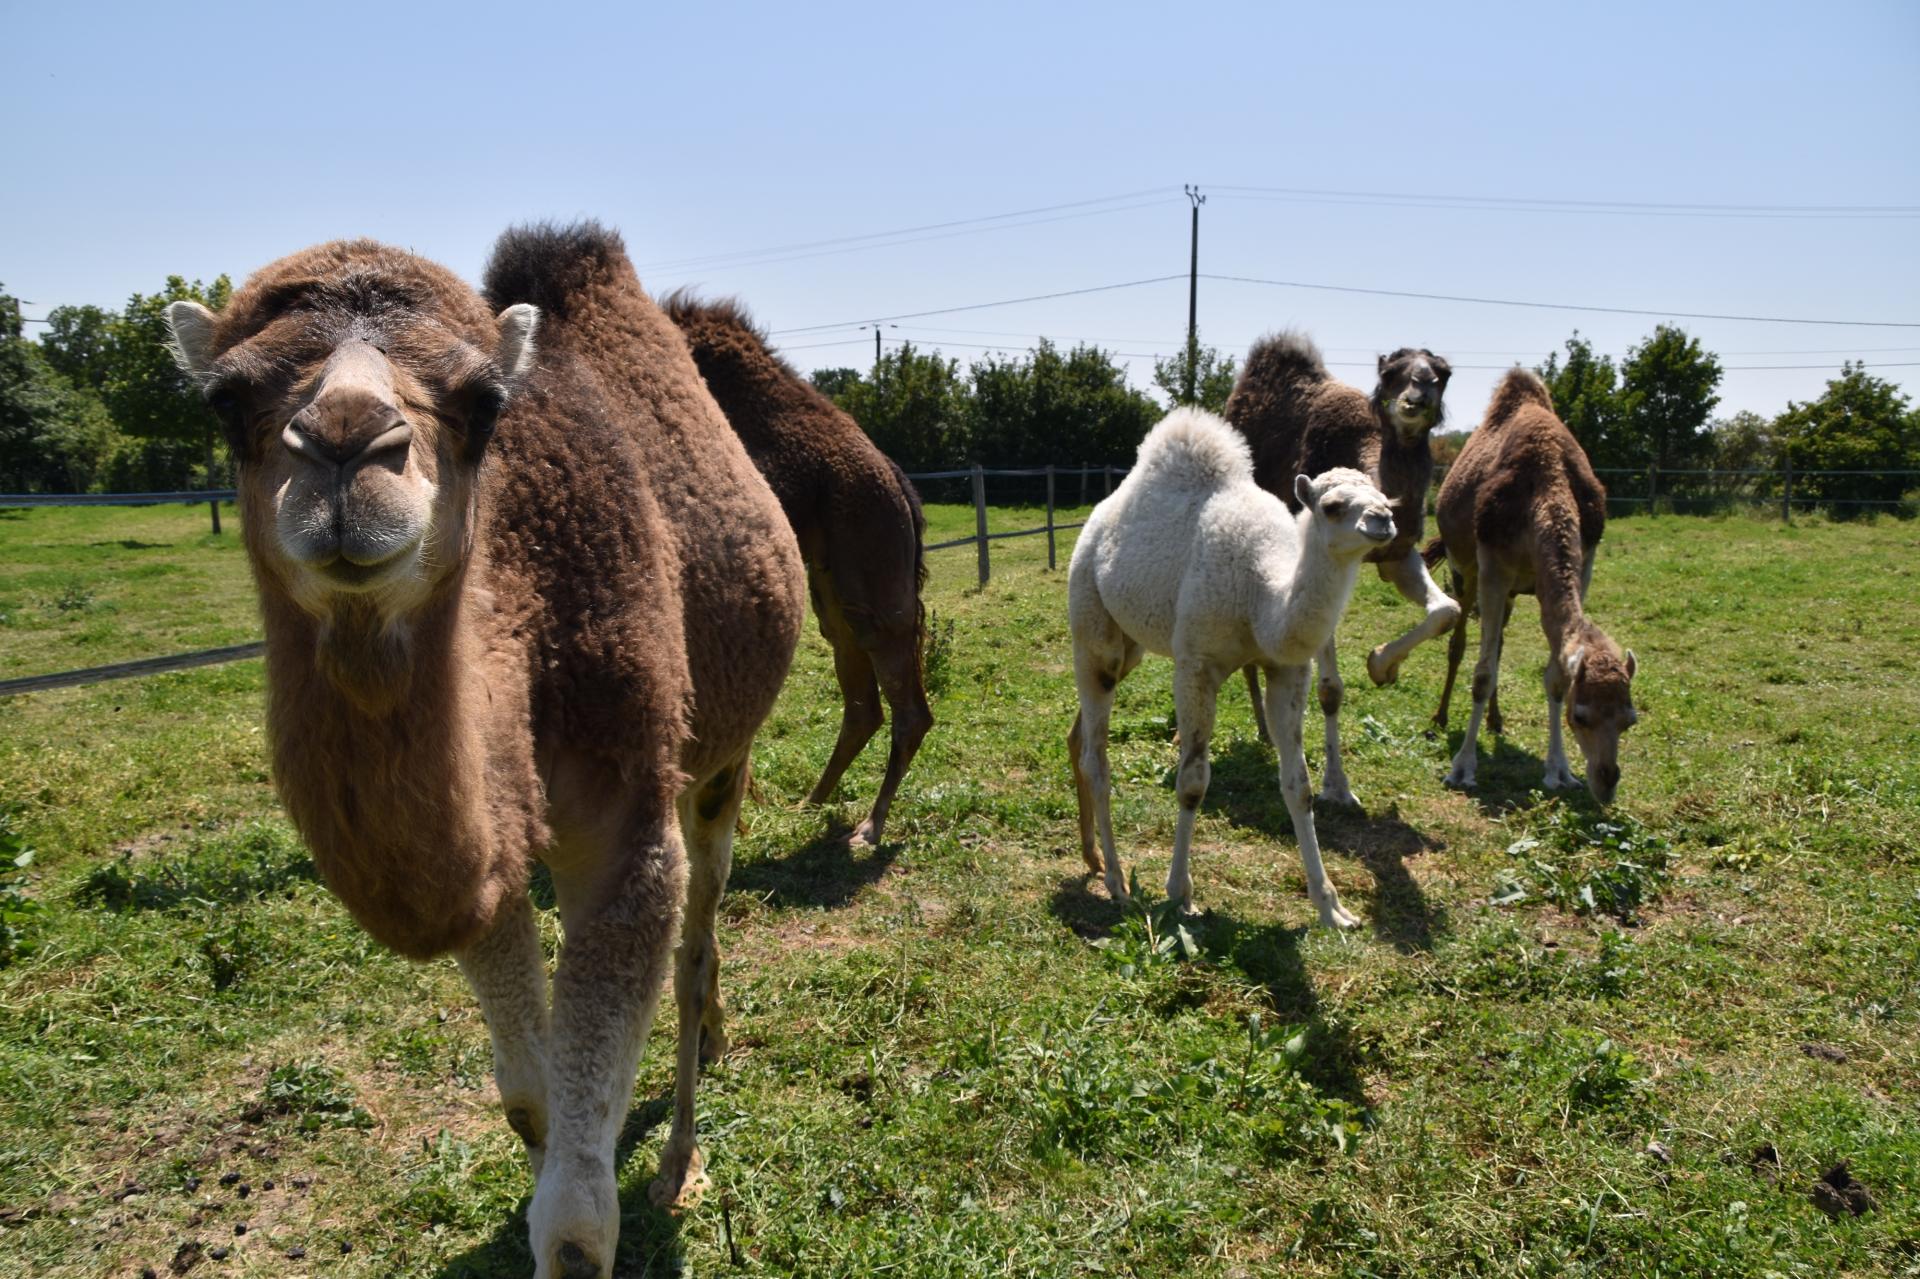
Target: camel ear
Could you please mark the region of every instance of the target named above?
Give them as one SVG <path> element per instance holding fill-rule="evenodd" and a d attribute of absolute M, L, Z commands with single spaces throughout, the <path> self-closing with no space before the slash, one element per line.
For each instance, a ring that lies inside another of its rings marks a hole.
<path fill-rule="evenodd" d="M 1633 651 L 1629 649 L 1625 653 L 1625 666 L 1629 680 L 1633 678 L 1636 672 L 1636 663 Z"/>
<path fill-rule="evenodd" d="M 1310 508 L 1315 505 L 1315 497 L 1313 483 L 1310 477 L 1303 473 L 1296 476 L 1294 490 L 1296 498 L 1302 505 Z"/>
<path fill-rule="evenodd" d="M 1384 354 L 1377 356 L 1377 376 L 1383 376 L 1388 363 L 1388 357 Z"/>
<path fill-rule="evenodd" d="M 539 326 L 540 314 L 536 306 L 525 302 L 506 307 L 497 317 L 498 335 L 495 357 L 503 375 L 510 384 L 518 381 L 532 367 L 534 352 L 534 336 Z"/>
<path fill-rule="evenodd" d="M 198 302 L 183 300 L 170 303 L 163 312 L 171 334 L 169 349 L 180 369 L 196 381 L 204 380 L 211 372 L 213 339 L 216 315 Z"/>
<path fill-rule="evenodd" d="M 1564 662 L 1567 676 L 1570 681 L 1577 681 L 1584 658 L 1584 646 L 1573 648 L 1566 656 Z"/>

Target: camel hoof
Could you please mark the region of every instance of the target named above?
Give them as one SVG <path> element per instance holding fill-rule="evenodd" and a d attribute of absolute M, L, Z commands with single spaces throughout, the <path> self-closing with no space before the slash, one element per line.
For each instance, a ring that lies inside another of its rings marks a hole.
<path fill-rule="evenodd" d="M 1315 797 L 1316 802 L 1338 809 L 1350 811 L 1363 811 L 1363 806 L 1348 786 L 1343 786 L 1338 788 L 1324 787 Z"/>
<path fill-rule="evenodd" d="M 849 836 L 849 846 L 879 847 L 881 827 L 876 826 L 871 817 L 861 822 Z"/>
<path fill-rule="evenodd" d="M 1443 784 L 1450 788 L 1466 790 L 1475 788 L 1476 783 L 1475 771 L 1470 769 L 1463 770 L 1456 765 L 1446 777 Z"/>
<path fill-rule="evenodd" d="M 1377 686 L 1387 686 L 1396 682 L 1401 660 L 1388 660 L 1384 646 L 1371 651 L 1367 659 L 1367 669 L 1370 680 Z"/>
<path fill-rule="evenodd" d="M 559 1279 L 600 1279 L 604 1272 L 599 1262 L 579 1243 L 568 1241 L 561 1245 L 556 1254 L 557 1274 Z"/>
<path fill-rule="evenodd" d="M 654 1205 L 677 1215 L 696 1206 L 710 1183 L 704 1171 L 704 1158 L 697 1146 L 691 1148 L 685 1159 L 678 1159 L 670 1152 L 663 1157 L 661 1172 L 649 1185 L 649 1199 Z"/>
<path fill-rule="evenodd" d="M 1581 784 L 1568 770 L 1548 770 L 1544 775 L 1542 781 L 1542 788 L 1546 790 L 1561 790 L 1578 788 Z"/>
<path fill-rule="evenodd" d="M 1105 882 L 1109 897 L 1115 904 L 1123 907 L 1129 904 L 1130 898 L 1124 883 L 1117 882 L 1109 877 Z"/>
<path fill-rule="evenodd" d="M 1362 921 L 1337 902 L 1321 909 L 1321 922 L 1323 926 L 1340 931 L 1351 930 L 1360 927 Z"/>
<path fill-rule="evenodd" d="M 699 1052 L 699 1059 L 703 1067 L 713 1064 L 725 1056 L 731 1046 L 725 1031 L 721 1027 L 702 1025 Z"/>

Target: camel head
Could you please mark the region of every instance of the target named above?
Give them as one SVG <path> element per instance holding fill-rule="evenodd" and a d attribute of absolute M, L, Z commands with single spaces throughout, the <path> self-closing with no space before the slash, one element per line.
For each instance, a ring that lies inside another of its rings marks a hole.
<path fill-rule="evenodd" d="M 1631 681 L 1637 667 L 1632 650 L 1622 650 L 1609 639 L 1591 628 L 1562 658 L 1569 685 L 1566 700 L 1566 721 L 1585 758 L 1587 782 L 1593 797 L 1604 806 L 1613 802 L 1620 780 L 1618 757 L 1621 736 L 1638 721 L 1631 697 Z"/>
<path fill-rule="evenodd" d="M 1379 358 L 1374 403 L 1405 444 L 1415 444 L 1441 422 L 1444 415 L 1443 396 L 1451 374 L 1450 363 L 1426 349 L 1402 348 Z"/>
<path fill-rule="evenodd" d="M 344 604 L 369 605 L 389 619 L 419 603 L 458 571 L 470 551 L 479 464 L 509 390 L 530 362 L 538 312 L 532 305 L 511 306 L 493 317 L 473 289 L 442 268 L 402 251 L 361 240 L 324 245 L 283 259 L 255 274 L 219 315 L 185 300 L 166 309 L 176 358 L 223 420 L 236 462 L 248 545 L 258 571 L 283 587 L 300 609 L 326 618 Z"/>
<path fill-rule="evenodd" d="M 1333 468 L 1315 477 L 1296 475 L 1295 493 L 1303 509 L 1323 527 L 1329 550 L 1336 555 L 1363 555 L 1391 542 L 1396 532 L 1389 499 L 1363 472 L 1347 468 Z"/>

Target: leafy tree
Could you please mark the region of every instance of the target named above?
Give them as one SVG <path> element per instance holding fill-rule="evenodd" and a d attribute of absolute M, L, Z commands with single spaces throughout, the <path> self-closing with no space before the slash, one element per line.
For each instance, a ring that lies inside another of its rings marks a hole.
<path fill-rule="evenodd" d="M 1636 446 L 1638 464 L 1653 464 L 1662 472 L 1704 465 L 1712 458 L 1714 440 L 1707 423 L 1719 399 L 1715 390 L 1722 376 L 1718 358 L 1678 327 L 1659 325 L 1652 336 L 1629 351 L 1621 367 L 1621 397 L 1625 434 Z"/>
<path fill-rule="evenodd" d="M 111 378 L 119 344 L 118 329 L 120 318 L 117 313 L 92 305 L 54 307 L 48 317 L 48 330 L 40 337 L 40 344 L 49 364 L 58 371 L 76 388 L 103 395 Z"/>
<path fill-rule="evenodd" d="M 1198 347 L 1198 358 L 1193 361 L 1196 403 L 1200 406 L 1216 413 L 1223 411 L 1237 376 L 1236 360 L 1230 356 L 1222 360 L 1217 349 L 1205 345 Z M 1171 406 L 1184 403 L 1189 363 L 1187 348 L 1183 345 L 1175 355 L 1165 360 L 1155 359 L 1153 379 Z"/>
<path fill-rule="evenodd" d="M 856 369 L 842 367 L 817 369 L 810 376 L 811 382 L 817 389 L 830 398 L 837 399 L 855 384 L 861 381 L 861 375 Z"/>
<path fill-rule="evenodd" d="M 1152 399 L 1127 385 L 1125 369 L 1097 346 L 1079 345 L 1066 352 L 1044 339 L 1024 357 L 990 356 L 971 365 L 974 457 L 991 466 L 1130 462 L 1139 441 L 1161 413 Z"/>
<path fill-rule="evenodd" d="M 95 396 L 75 389 L 47 359 L 38 345 L 25 339 L 18 301 L 0 292 L 0 490 L 35 492 L 77 491 L 91 486 L 112 446 L 113 426 Z"/>
<path fill-rule="evenodd" d="M 216 458 L 218 421 L 177 367 L 168 348 L 169 333 L 163 316 L 166 305 L 179 300 L 193 300 L 219 311 L 231 296 L 231 283 L 224 274 L 208 285 L 171 275 L 163 291 L 152 295 L 133 294 L 111 331 L 109 372 L 101 395 L 122 433 L 178 449 L 199 444 L 204 452 L 206 487 L 217 487 L 220 474 Z"/>
<path fill-rule="evenodd" d="M 1894 386 L 1850 361 L 1817 401 L 1790 404 L 1773 424 L 1773 430 L 1795 471 L 1794 494 L 1837 505 L 1842 513 L 1857 513 L 1861 508 L 1847 504 L 1869 501 L 1894 501 L 1915 485 L 1913 477 L 1888 473 L 1920 468 L 1920 412 L 1909 412 L 1908 398 Z M 1852 471 L 1866 474 L 1820 476 L 1805 473 L 1816 471 Z"/>
<path fill-rule="evenodd" d="M 872 379 L 855 378 L 834 398 L 852 415 L 878 447 L 907 471 L 939 469 L 961 465 L 969 458 L 968 384 L 958 376 L 958 362 L 918 350 L 905 342 L 899 349 L 883 354 Z"/>
<path fill-rule="evenodd" d="M 1591 343 L 1576 331 L 1565 343 L 1566 356 L 1564 364 L 1556 351 L 1537 370 L 1550 391 L 1556 413 L 1585 450 L 1592 465 L 1599 468 L 1633 465 L 1635 455 L 1625 438 L 1617 372 L 1610 356 L 1595 356 Z"/>

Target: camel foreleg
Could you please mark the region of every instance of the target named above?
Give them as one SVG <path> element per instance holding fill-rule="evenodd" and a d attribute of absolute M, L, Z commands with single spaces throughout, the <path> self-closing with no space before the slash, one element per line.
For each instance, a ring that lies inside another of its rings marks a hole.
<path fill-rule="evenodd" d="M 1437 585 L 1428 571 L 1419 548 L 1413 546 L 1400 560 L 1378 566 L 1382 577 L 1393 584 L 1404 598 L 1423 607 L 1426 613 L 1419 623 L 1399 637 L 1374 649 L 1367 658 L 1368 675 L 1375 684 L 1384 686 L 1395 682 L 1400 667 L 1407 655 L 1418 645 L 1438 636 L 1458 624 L 1461 607 Z"/>
<path fill-rule="evenodd" d="M 1549 739 L 1542 784 L 1543 789 L 1550 790 L 1575 788 L 1583 783 L 1571 772 L 1564 746 L 1561 715 L 1564 703 L 1572 682 L 1558 653 L 1550 653 L 1544 670 L 1543 681 L 1547 702 Z"/>
<path fill-rule="evenodd" d="M 549 1123 L 546 1158 L 527 1214 L 537 1279 L 603 1279 L 611 1274 L 620 1216 L 615 1173 L 616 1143 L 629 1107 L 638 1061 L 652 1023 L 671 952 L 674 926 L 686 888 L 686 857 L 667 803 L 659 816 L 627 818 L 606 857 L 552 867 L 565 935 L 554 979 L 549 1056 Z"/>
<path fill-rule="evenodd" d="M 1319 912 L 1322 925 L 1350 929 L 1361 922 L 1342 906 L 1322 862 L 1312 806 L 1312 793 L 1303 748 L 1303 726 L 1308 669 L 1305 665 L 1268 669 L 1267 716 L 1273 729 L 1279 757 L 1280 784 L 1298 842 L 1310 899 Z"/>
<path fill-rule="evenodd" d="M 523 893 L 503 907 L 494 927 L 477 942 L 457 955 L 457 962 L 476 995 L 491 1036 L 496 1083 L 510 1127 L 523 1142 L 537 1181 L 544 1163 L 549 1125 L 547 1067 L 549 1028 L 547 975 L 531 900 Z"/>

